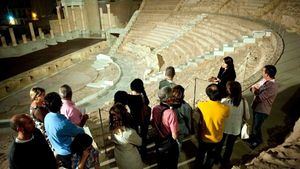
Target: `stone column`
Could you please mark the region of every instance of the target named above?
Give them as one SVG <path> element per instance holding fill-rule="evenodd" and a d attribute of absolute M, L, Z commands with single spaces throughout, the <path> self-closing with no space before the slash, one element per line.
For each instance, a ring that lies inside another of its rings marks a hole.
<path fill-rule="evenodd" d="M 32 39 L 32 41 L 36 41 L 35 33 L 34 30 L 32 22 L 29 22 L 29 26 Z"/>
<path fill-rule="evenodd" d="M 24 44 L 27 44 L 27 39 L 26 34 L 22 34 L 22 39 Z"/>
<path fill-rule="evenodd" d="M 71 27 L 70 22 L 69 18 L 70 20 L 68 12 L 68 6 L 65 6 L 64 9 L 65 17 L 66 21 L 67 19 L 68 31 L 71 32 Z"/>
<path fill-rule="evenodd" d="M 2 47 L 7 47 L 7 45 L 6 40 L 4 36 L 1 36 Z"/>
<path fill-rule="evenodd" d="M 75 15 L 74 7 L 72 4 L 71 9 L 72 13 L 72 17 L 74 25 L 74 30 L 77 30 L 76 18 Z"/>
<path fill-rule="evenodd" d="M 85 27 L 84 17 L 83 10 L 83 5 L 80 5 L 81 21 L 82 25 L 82 29 L 84 32 L 86 28 Z"/>
<path fill-rule="evenodd" d="M 15 37 L 14 33 L 13 28 L 9 28 L 9 33 L 11 38 L 12 44 L 13 46 L 17 46 L 16 38 Z"/>
<path fill-rule="evenodd" d="M 57 9 L 57 13 L 59 25 L 60 28 L 61 36 L 65 35 L 64 34 L 62 25 L 61 18 L 60 10 L 60 6 L 57 6 L 56 9 Z"/>
<path fill-rule="evenodd" d="M 42 39 L 44 39 L 44 33 L 43 33 L 41 28 L 38 28 L 39 37 Z"/>
<path fill-rule="evenodd" d="M 52 29 L 50 31 L 50 35 L 51 39 L 54 39 L 54 33 Z"/>
<path fill-rule="evenodd" d="M 99 9 L 100 16 L 101 30 L 104 31 L 103 17 L 103 11 L 101 7 Z"/>
<path fill-rule="evenodd" d="M 106 4 L 107 10 L 108 20 L 109 28 L 111 28 L 112 27 L 111 22 L 111 18 L 110 13 L 111 15 L 110 10 L 110 4 Z"/>

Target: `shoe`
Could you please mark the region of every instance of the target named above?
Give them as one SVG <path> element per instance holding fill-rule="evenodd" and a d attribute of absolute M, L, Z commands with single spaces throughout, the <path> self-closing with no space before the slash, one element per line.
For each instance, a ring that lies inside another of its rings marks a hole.
<path fill-rule="evenodd" d="M 249 145 L 251 149 L 254 149 L 260 145 L 262 143 L 256 142 L 251 142 L 253 143 L 249 143 L 251 144 Z"/>

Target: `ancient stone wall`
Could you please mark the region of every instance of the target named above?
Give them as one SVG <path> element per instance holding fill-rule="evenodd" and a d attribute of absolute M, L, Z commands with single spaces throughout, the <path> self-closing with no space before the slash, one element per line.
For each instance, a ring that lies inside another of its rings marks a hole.
<path fill-rule="evenodd" d="M 108 46 L 107 45 L 106 42 L 100 42 L 98 43 L 93 45 L 82 49 L 78 51 L 59 58 L 30 70 L 17 75 L 11 78 L 1 81 L 0 86 L 0 100 L 25 87 L 45 78 L 50 76 L 63 70 L 83 60 L 88 59 L 91 54 L 98 53 Z"/>

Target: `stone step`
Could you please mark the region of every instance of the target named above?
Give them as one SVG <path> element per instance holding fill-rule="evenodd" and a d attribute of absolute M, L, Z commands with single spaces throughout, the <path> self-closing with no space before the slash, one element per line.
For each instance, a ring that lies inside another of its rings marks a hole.
<path fill-rule="evenodd" d="M 110 81 L 107 80 L 103 81 L 99 81 L 94 83 L 90 83 L 86 85 L 87 87 L 96 88 L 105 88 L 110 87 L 114 85 L 113 81 Z"/>
<path fill-rule="evenodd" d="M 256 39 L 254 37 L 250 36 L 244 36 L 243 39 L 243 43 L 249 44 L 257 42 L 256 41 Z"/>

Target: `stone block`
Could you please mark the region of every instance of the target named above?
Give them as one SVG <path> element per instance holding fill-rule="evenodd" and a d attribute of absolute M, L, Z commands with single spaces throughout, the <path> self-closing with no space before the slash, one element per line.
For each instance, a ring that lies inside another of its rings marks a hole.
<path fill-rule="evenodd" d="M 72 65 L 73 65 L 73 63 L 71 59 L 69 58 L 63 61 L 63 67 L 68 67 Z"/>
<path fill-rule="evenodd" d="M 183 69 L 179 67 L 177 67 L 176 69 L 175 67 L 175 72 L 182 72 Z"/>
<path fill-rule="evenodd" d="M 74 38 L 71 32 L 66 32 L 64 35 L 67 40 L 71 40 L 74 39 Z"/>
<path fill-rule="evenodd" d="M 20 84 L 21 86 L 25 86 L 32 83 L 32 80 L 30 76 L 24 76 L 26 77 L 22 77 L 20 80 Z"/>
<path fill-rule="evenodd" d="M 234 52 L 234 47 L 232 46 L 227 45 L 229 44 L 224 44 L 223 47 L 223 51 L 226 52 Z"/>
<path fill-rule="evenodd" d="M 76 30 L 78 31 L 72 31 L 71 33 L 73 38 L 76 39 L 74 38 L 79 38 L 80 36 L 80 31 Z"/>
<path fill-rule="evenodd" d="M 45 75 L 46 75 L 45 71 L 42 69 L 33 69 L 33 70 L 29 72 L 29 74 L 32 78 L 34 80 L 39 79 Z"/>
<path fill-rule="evenodd" d="M 100 61 L 104 61 L 108 63 L 114 62 L 113 61 L 110 56 L 102 54 L 98 54 L 96 57 L 97 61 L 102 60 Z"/>
<path fill-rule="evenodd" d="M 100 82 L 92 83 L 87 84 L 87 87 L 98 88 L 105 88 L 110 87 L 114 85 L 114 82 L 112 81 L 98 81 Z"/>
<path fill-rule="evenodd" d="M 243 39 L 243 43 L 250 44 L 252 44 L 256 42 L 254 37 L 244 37 Z"/>
<path fill-rule="evenodd" d="M 55 36 L 55 40 L 58 42 L 66 42 L 67 40 L 65 36 Z"/>
<path fill-rule="evenodd" d="M 19 87 L 20 87 L 20 81 L 15 79 L 12 80 L 7 83 L 6 84 L 5 88 L 8 93 L 12 92 Z"/>
<path fill-rule="evenodd" d="M 233 43 L 233 47 L 241 47 L 245 45 L 243 42 L 236 40 L 234 40 Z"/>
<path fill-rule="evenodd" d="M 1 86 L 0 89 L 0 98 L 2 98 L 6 96 L 7 94 L 6 87 L 5 86 Z"/>
<path fill-rule="evenodd" d="M 270 37 L 272 34 L 272 30 L 265 30 L 265 35 L 266 37 Z"/>
<path fill-rule="evenodd" d="M 252 35 L 253 35 L 254 38 L 263 38 L 265 36 L 266 32 L 264 31 L 253 31 Z"/>
<path fill-rule="evenodd" d="M 190 66 L 195 66 L 195 67 L 199 65 L 195 62 L 193 61 L 188 61 L 187 64 L 190 68 Z"/>
<path fill-rule="evenodd" d="M 144 80 L 144 82 L 143 80 L 144 84 L 150 84 L 152 82 L 149 80 Z"/>
<path fill-rule="evenodd" d="M 46 44 L 49 45 L 57 45 L 57 43 L 55 39 L 53 38 L 50 38 L 46 39 Z"/>
<path fill-rule="evenodd" d="M 181 66 L 180 64 L 178 68 L 183 69 L 187 68 L 189 66 L 186 64 L 182 64 Z"/>
<path fill-rule="evenodd" d="M 215 50 L 213 53 L 214 56 L 224 56 L 224 51 L 222 50 Z"/>
<path fill-rule="evenodd" d="M 214 53 L 206 52 L 203 56 L 204 59 L 214 59 L 216 57 L 212 54 Z"/>
<path fill-rule="evenodd" d="M 195 62 L 197 63 L 200 63 L 204 61 L 205 60 L 203 56 L 199 56 L 195 58 Z"/>
<path fill-rule="evenodd" d="M 149 76 L 149 80 L 153 82 L 156 82 L 160 79 L 158 77 L 154 76 L 150 77 Z"/>

